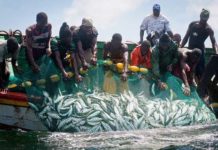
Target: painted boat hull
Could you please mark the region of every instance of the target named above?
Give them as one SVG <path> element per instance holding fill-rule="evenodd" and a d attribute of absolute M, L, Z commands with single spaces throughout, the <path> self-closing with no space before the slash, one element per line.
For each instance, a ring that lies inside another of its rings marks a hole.
<path fill-rule="evenodd" d="M 9 128 L 18 128 L 26 130 L 43 131 L 48 130 L 43 124 L 40 120 L 36 115 L 33 110 L 29 107 L 26 94 L 22 93 L 12 92 L 10 92 L 6 94 L 0 94 L 0 128 L 8 129 Z"/>

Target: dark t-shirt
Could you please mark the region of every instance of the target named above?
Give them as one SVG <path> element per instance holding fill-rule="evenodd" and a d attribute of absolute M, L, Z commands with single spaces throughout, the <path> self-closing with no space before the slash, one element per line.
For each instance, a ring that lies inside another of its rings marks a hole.
<path fill-rule="evenodd" d="M 86 50 L 92 47 L 92 42 L 94 38 L 97 38 L 98 34 L 97 30 L 95 30 L 97 29 L 93 27 L 92 32 L 90 35 L 88 35 L 80 28 L 76 29 L 73 33 L 73 42 L 75 43 L 76 47 L 76 51 L 78 50 L 78 46 L 77 45 L 78 41 L 81 41 L 83 50 Z"/>
<path fill-rule="evenodd" d="M 202 25 L 201 26 L 199 21 L 196 21 L 192 22 L 189 26 L 190 31 L 191 31 L 189 39 L 189 49 L 198 48 L 202 50 L 203 52 L 205 47 L 204 44 L 204 43 L 207 38 L 212 30 L 213 29 L 209 26 L 211 25 L 206 24 L 206 25 L 204 28 Z"/>
<path fill-rule="evenodd" d="M 68 52 L 70 53 L 74 52 L 75 48 L 74 44 L 72 43 L 73 44 L 66 46 L 68 45 L 66 45 L 62 42 L 61 42 L 60 38 L 56 37 L 52 39 L 51 42 L 52 57 L 56 64 L 57 64 L 54 53 L 56 51 L 58 51 L 60 54 L 61 59 L 64 66 L 69 64 L 68 63 L 68 62 L 63 59 L 66 57 L 66 53 Z"/>

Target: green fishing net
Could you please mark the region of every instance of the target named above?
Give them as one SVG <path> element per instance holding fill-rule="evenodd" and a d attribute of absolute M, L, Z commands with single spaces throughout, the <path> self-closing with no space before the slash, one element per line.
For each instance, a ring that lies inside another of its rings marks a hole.
<path fill-rule="evenodd" d="M 19 79 L 20 83 L 15 83 L 23 86 L 29 98 L 29 104 L 35 111 L 39 118 L 49 130 L 54 131 L 85 132 L 114 131 L 133 130 L 140 129 L 189 125 L 200 123 L 208 123 L 215 120 L 215 116 L 199 97 L 194 87 L 191 88 L 191 96 L 186 96 L 183 94 L 182 81 L 169 73 L 167 73 L 162 77 L 162 81 L 166 83 L 168 86 L 167 90 L 161 91 L 153 80 L 149 80 L 149 74 L 135 73 L 128 73 L 128 81 L 121 81 L 121 75 L 115 68 L 113 64 L 112 67 L 104 66 L 104 61 L 99 60 L 97 66 L 92 66 L 85 72 L 81 73 L 83 80 L 82 82 L 76 82 L 73 75 L 72 79 L 65 80 L 53 62 L 51 58 L 45 56 L 36 62 L 40 65 L 40 73 L 33 73 L 29 67 L 26 70 Z M 65 70 L 71 71 L 70 67 Z"/>
<path fill-rule="evenodd" d="M 200 123 L 204 124 L 216 120 L 215 116 L 199 97 L 196 91 L 195 87 L 191 87 L 191 95 L 186 97 L 183 93 L 183 81 L 167 72 L 161 79 L 169 87 L 165 90 L 160 90 L 152 78 L 150 73 L 144 74 L 138 72 L 134 73 L 132 72 L 128 74 L 128 81 L 121 81 L 121 75 L 113 65 L 109 67 L 105 65 L 103 60 L 99 60 L 97 66 L 91 66 L 87 72 L 80 72 L 83 77 L 83 81 L 79 83 L 75 81 L 74 76 L 66 81 L 62 76 L 61 73 L 50 57 L 44 56 L 40 59 L 36 61 L 40 68 L 40 73 L 34 73 L 29 66 L 25 55 L 26 47 L 21 47 L 18 60 L 18 64 L 23 71 L 22 74 L 11 73 L 10 80 L 8 86 L 11 91 L 20 92 L 24 92 L 27 94 L 30 107 L 34 110 L 36 114 L 45 126 L 52 131 L 87 132 L 112 131 L 118 131 L 177 126 L 190 125 Z M 64 68 L 69 72 L 73 73 L 71 68 Z M 12 67 L 9 71 L 13 72 Z"/>

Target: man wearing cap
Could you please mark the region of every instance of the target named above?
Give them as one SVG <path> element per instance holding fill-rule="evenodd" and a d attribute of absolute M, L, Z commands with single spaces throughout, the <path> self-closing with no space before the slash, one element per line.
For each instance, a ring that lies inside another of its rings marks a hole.
<path fill-rule="evenodd" d="M 19 45 L 16 38 L 12 37 L 11 37 L 6 41 L 1 41 L 0 44 L 0 87 L 3 88 L 3 87 L 7 82 L 9 78 L 10 72 L 9 72 L 7 59 L 10 58 L 12 58 L 12 66 L 15 71 L 19 71 L 18 66 L 17 68 L 16 62 L 19 52 Z"/>
<path fill-rule="evenodd" d="M 198 79 L 200 80 L 205 68 L 205 57 L 204 53 L 205 51 L 205 47 L 204 43 L 206 39 L 207 39 L 209 35 L 210 37 L 213 49 L 218 53 L 218 49 L 216 41 L 214 36 L 214 32 L 210 25 L 207 22 L 209 18 L 209 11 L 205 9 L 202 9 L 202 11 L 200 15 L 200 21 L 195 21 L 191 23 L 190 24 L 187 31 L 185 36 L 183 40 L 182 41 L 181 48 L 182 46 L 183 48 L 189 39 L 188 48 L 190 49 L 199 48 L 202 52 L 201 58 L 198 64 L 195 72 Z"/>
<path fill-rule="evenodd" d="M 96 46 L 98 33 L 96 29 L 93 25 L 92 20 L 90 19 L 83 18 L 81 26 L 73 32 L 73 41 L 76 47 L 78 62 L 81 65 L 86 69 L 87 69 L 89 63 L 96 64 L 97 59 L 96 56 L 97 51 Z"/>
<path fill-rule="evenodd" d="M 151 60 L 152 67 L 152 71 L 154 78 L 156 78 L 157 83 L 159 88 L 161 89 L 165 89 L 167 88 L 166 84 L 161 81 L 160 79 L 165 73 L 169 71 L 170 72 L 172 71 L 172 67 L 177 63 L 178 59 L 178 48 L 176 44 L 171 39 L 167 34 L 163 34 L 160 39 L 158 44 L 152 49 Z"/>
<path fill-rule="evenodd" d="M 153 7 L 153 14 L 147 16 L 143 21 L 140 27 L 140 43 L 144 42 L 143 41 L 144 31 L 146 30 L 148 37 L 147 35 L 147 39 L 151 42 L 152 47 L 155 43 L 156 42 L 152 42 L 153 35 L 159 38 L 162 34 L 163 35 L 166 31 L 170 37 L 173 37 L 173 34 L 169 26 L 169 22 L 167 18 L 164 16 L 160 14 L 160 6 L 159 4 L 155 4 Z"/>

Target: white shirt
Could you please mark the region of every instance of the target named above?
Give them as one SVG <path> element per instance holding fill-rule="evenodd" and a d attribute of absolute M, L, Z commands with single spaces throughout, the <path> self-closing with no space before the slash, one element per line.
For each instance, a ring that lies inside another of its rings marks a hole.
<path fill-rule="evenodd" d="M 158 17 L 157 17 L 152 14 L 150 15 L 149 15 L 146 17 L 145 18 L 142 23 L 140 27 L 141 30 L 146 30 L 148 35 L 153 31 L 154 33 L 155 31 L 159 33 L 160 35 L 164 33 L 164 31 L 167 32 L 167 31 L 171 31 L 170 26 L 169 28 L 169 23 L 168 19 L 164 16 L 160 14 Z"/>
<path fill-rule="evenodd" d="M 1 40 L 0 43 L 0 63 L 1 63 L 6 59 L 10 58 L 17 59 L 18 57 L 19 51 L 19 47 L 18 50 L 12 57 L 12 54 L 8 52 L 7 45 L 7 41 L 6 40 L 4 41 Z"/>

